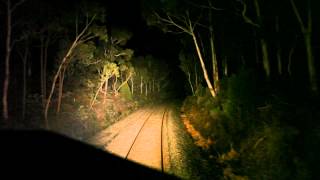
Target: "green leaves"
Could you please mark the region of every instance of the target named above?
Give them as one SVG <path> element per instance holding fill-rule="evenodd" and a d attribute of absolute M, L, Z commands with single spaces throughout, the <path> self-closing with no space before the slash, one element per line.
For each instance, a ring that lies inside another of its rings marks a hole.
<path fill-rule="evenodd" d="M 114 28 L 114 30 L 113 28 L 111 34 L 112 38 L 111 36 L 112 44 L 115 45 L 124 46 L 127 42 L 132 37 L 132 33 L 126 30 L 118 28 Z"/>
<path fill-rule="evenodd" d="M 103 81 L 101 82 L 108 80 L 111 76 L 115 75 L 113 76 L 119 77 L 119 68 L 116 63 L 111 62 L 107 62 L 103 67 L 102 73 L 101 71 L 100 74 L 100 81 Z"/>
<path fill-rule="evenodd" d="M 94 36 L 98 37 L 100 41 L 107 42 L 108 42 L 108 36 L 106 27 L 104 26 L 93 25 L 89 30 L 89 32 L 93 34 Z"/>
<path fill-rule="evenodd" d="M 80 60 L 82 64 L 91 64 L 94 59 L 95 58 L 94 53 L 96 49 L 96 47 L 92 41 L 89 41 L 91 42 L 81 44 L 77 47 L 74 54 L 75 54 L 76 59 Z"/>

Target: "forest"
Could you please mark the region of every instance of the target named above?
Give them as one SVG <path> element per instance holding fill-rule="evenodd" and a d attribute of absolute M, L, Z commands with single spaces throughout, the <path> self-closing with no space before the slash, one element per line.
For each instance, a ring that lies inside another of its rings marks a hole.
<path fill-rule="evenodd" d="M 179 116 L 187 131 L 210 164 L 210 170 L 216 174 L 216 179 L 317 179 L 320 159 L 320 100 L 319 95 L 320 59 L 320 2 L 316 0 L 141 0 L 130 1 L 122 0 L 115 1 L 91 0 L 46 1 L 36 0 L 0 0 L 0 90 L 1 108 L 0 129 L 44 129 L 60 133 L 79 140 L 85 140 L 142 107 L 162 103 L 173 103 L 179 111 Z"/>

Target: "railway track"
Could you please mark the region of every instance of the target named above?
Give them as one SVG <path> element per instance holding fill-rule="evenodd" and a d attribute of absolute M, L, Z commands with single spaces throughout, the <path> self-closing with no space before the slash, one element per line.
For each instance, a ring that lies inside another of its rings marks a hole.
<path fill-rule="evenodd" d="M 125 157 L 125 159 L 128 159 L 129 154 L 132 150 L 133 146 L 135 143 L 137 139 L 141 133 L 142 130 L 149 119 L 151 117 L 152 113 L 155 113 L 153 112 L 151 113 L 149 114 L 151 115 L 148 115 L 141 127 L 139 131 L 134 139 L 134 140 L 131 146 L 130 147 L 129 151 L 128 152 Z"/>
<path fill-rule="evenodd" d="M 111 153 L 121 157 L 138 163 L 160 171 L 165 172 L 167 168 L 168 164 L 167 132 L 167 123 L 170 109 L 162 105 L 162 107 L 155 107 L 141 110 L 131 116 L 122 120 L 103 131 L 93 138 L 92 137 L 91 143 L 96 145 Z"/>

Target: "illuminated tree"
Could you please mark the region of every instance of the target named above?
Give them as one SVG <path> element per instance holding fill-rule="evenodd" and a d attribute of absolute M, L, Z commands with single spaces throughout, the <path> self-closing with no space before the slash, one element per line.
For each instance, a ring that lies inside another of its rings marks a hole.
<path fill-rule="evenodd" d="M 93 106 L 96 99 L 98 95 L 98 94 L 103 87 L 104 84 L 105 89 L 104 96 L 104 100 L 105 102 L 107 91 L 108 86 L 108 82 L 110 78 L 110 77 L 115 76 L 115 77 L 119 77 L 119 69 L 116 63 L 110 62 L 106 62 L 101 72 L 99 72 L 100 76 L 100 82 L 97 90 L 90 104 L 90 109 Z"/>
<path fill-rule="evenodd" d="M 197 25 L 197 22 L 193 22 L 189 16 L 188 12 L 185 16 L 179 17 L 173 17 L 168 14 L 167 14 L 165 18 L 161 17 L 157 15 L 159 19 L 160 20 L 164 23 L 169 26 L 173 26 L 177 28 L 181 31 L 191 36 L 194 44 L 199 61 L 201 65 L 202 70 L 205 81 L 210 92 L 212 97 L 216 97 L 216 91 L 209 77 L 207 68 L 205 62 L 204 56 L 202 51 L 201 50 L 198 38 L 196 35 L 195 29 Z M 213 59 L 215 55 L 213 53 Z"/>
<path fill-rule="evenodd" d="M 76 48 L 80 45 L 93 39 L 94 38 L 98 37 L 101 33 L 96 33 L 95 28 L 92 31 L 90 28 L 95 19 L 96 15 L 94 15 L 86 18 L 88 19 L 91 18 L 85 24 L 82 30 L 77 33 L 75 38 L 67 50 L 61 61 L 58 66 L 58 68 L 53 78 L 53 81 L 51 87 L 50 93 L 47 99 L 44 114 L 45 118 L 45 122 L 46 128 L 49 128 L 48 119 L 48 112 L 49 108 L 56 84 L 57 83 L 59 77 L 60 87 L 61 88 L 63 88 L 63 84 L 64 74 L 68 65 L 72 59 L 73 54 Z M 60 88 L 59 95 L 60 99 L 61 97 L 62 91 Z M 60 100 L 59 105 L 61 102 L 61 98 Z M 76 24 L 78 28 L 78 24 L 76 23 Z"/>
<path fill-rule="evenodd" d="M 223 10 L 213 6 L 211 1 L 187 1 L 181 4 L 179 0 L 174 1 L 162 1 L 157 4 L 149 3 L 151 7 L 155 7 L 161 5 L 163 8 L 162 12 L 157 10 L 159 9 L 154 8 L 155 13 L 151 17 L 149 11 L 149 16 L 146 16 L 149 25 L 156 25 L 160 28 L 165 32 L 180 33 L 184 33 L 191 37 L 192 43 L 195 49 L 195 53 L 199 62 L 201 69 L 202 74 L 208 89 L 212 97 L 215 97 L 218 92 L 219 88 L 219 65 L 218 58 L 215 41 L 214 30 L 213 11 L 218 11 Z M 203 16 L 204 14 L 209 16 Z"/>
<path fill-rule="evenodd" d="M 80 59 L 82 64 L 89 66 L 94 66 L 97 70 L 99 75 L 98 79 L 98 84 L 93 97 L 90 104 L 90 108 L 92 108 L 100 92 L 104 93 L 103 94 L 103 101 L 105 104 L 107 96 L 110 83 L 113 91 L 114 95 L 117 95 L 120 89 L 128 83 L 134 73 L 134 70 L 130 62 L 133 55 L 133 50 L 129 49 L 122 48 L 122 46 L 126 44 L 127 41 L 131 36 L 130 32 L 118 29 L 108 37 L 106 36 L 107 32 L 95 31 L 97 32 L 101 32 L 100 34 L 105 36 L 103 37 L 98 44 L 102 45 L 102 48 L 92 42 L 85 43 L 80 46 L 76 52 L 77 56 L 76 55 L 75 59 Z"/>
<path fill-rule="evenodd" d="M 215 91 L 218 92 L 219 90 L 219 77 L 218 62 L 216 50 L 215 45 L 215 41 L 213 27 L 212 13 L 213 9 L 217 10 L 215 7 L 214 9 L 210 1 L 208 1 L 209 5 L 208 8 L 209 8 L 208 12 L 209 11 L 208 15 L 209 21 L 209 33 L 210 47 L 211 53 L 212 65 L 212 69 L 213 83 Z"/>
<path fill-rule="evenodd" d="M 133 58 L 133 66 L 135 70 L 135 73 L 132 82 L 136 85 L 132 88 L 137 90 L 134 91 L 140 92 L 139 95 L 145 98 L 150 99 L 157 97 L 162 93 L 161 90 L 165 88 L 169 81 L 168 75 L 169 73 L 167 64 L 161 59 L 154 57 L 150 55 L 145 55 L 147 56 L 141 56 Z"/>

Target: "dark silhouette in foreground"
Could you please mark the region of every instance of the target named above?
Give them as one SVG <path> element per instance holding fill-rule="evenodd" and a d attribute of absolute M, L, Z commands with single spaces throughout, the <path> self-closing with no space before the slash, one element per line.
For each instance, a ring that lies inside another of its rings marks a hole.
<path fill-rule="evenodd" d="M 89 175 L 90 179 L 96 177 L 103 177 L 103 179 L 176 179 L 175 177 L 168 175 L 126 160 L 117 157 L 94 147 L 58 134 L 46 131 L 1 130 L 0 133 L 0 158 L 2 166 L 1 169 L 1 177 L 6 173 L 10 174 L 11 178 L 16 175 L 21 176 L 37 175 L 41 173 L 48 175 L 43 178 L 59 175 L 59 177 L 63 179 L 64 176 L 60 176 L 61 175 L 73 175 L 77 177 L 85 177 Z M 11 171 L 15 173 L 7 173 Z"/>

